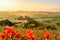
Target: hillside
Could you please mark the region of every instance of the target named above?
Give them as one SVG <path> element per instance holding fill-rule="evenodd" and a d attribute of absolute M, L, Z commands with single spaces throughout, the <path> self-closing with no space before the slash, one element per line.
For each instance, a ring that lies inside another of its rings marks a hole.
<path fill-rule="evenodd" d="M 47 16 L 60 16 L 60 12 L 51 12 L 39 11 L 5 11 L 7 12 L 3 11 L 0 11 L 0 19 L 5 18 L 3 19 L 8 18 L 12 18 L 13 17 L 14 18 L 20 16 L 28 16 L 35 17 L 38 16 L 36 17 Z"/>

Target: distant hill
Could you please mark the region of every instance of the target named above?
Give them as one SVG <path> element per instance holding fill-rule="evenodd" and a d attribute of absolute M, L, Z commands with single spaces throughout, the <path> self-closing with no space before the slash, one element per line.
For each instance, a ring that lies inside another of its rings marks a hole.
<path fill-rule="evenodd" d="M 12 18 L 13 17 L 14 18 L 20 16 L 31 16 L 32 18 L 32 16 L 36 17 L 45 16 L 60 16 L 60 12 L 53 12 L 41 11 L 0 11 L 0 19 L 5 18 L 9 18 L 7 17 Z"/>

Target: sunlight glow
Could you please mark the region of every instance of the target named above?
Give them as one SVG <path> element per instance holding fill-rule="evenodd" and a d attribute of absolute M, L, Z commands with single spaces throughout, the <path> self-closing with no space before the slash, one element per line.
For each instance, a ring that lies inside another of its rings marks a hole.
<path fill-rule="evenodd" d="M 33 11 L 33 10 L 36 11 L 49 10 L 58 10 L 59 9 L 60 11 L 59 7 L 60 9 L 60 6 L 58 6 L 50 4 L 38 3 L 29 2 L 25 2 L 21 0 L 0 0 L 0 9 L 1 11 L 10 10 L 25 10 L 30 11 L 28 10 Z"/>

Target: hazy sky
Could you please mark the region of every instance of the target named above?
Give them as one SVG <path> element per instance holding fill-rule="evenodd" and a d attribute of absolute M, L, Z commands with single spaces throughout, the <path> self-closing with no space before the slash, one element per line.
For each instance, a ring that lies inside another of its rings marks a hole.
<path fill-rule="evenodd" d="M 32 11 L 60 11 L 60 0 L 0 0 L 0 10 L 4 11 L 5 10 L 19 10 Z"/>

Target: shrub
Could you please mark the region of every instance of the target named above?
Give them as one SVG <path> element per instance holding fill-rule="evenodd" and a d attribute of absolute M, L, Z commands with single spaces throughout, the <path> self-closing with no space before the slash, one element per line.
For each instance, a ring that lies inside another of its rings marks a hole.
<path fill-rule="evenodd" d="M 53 30 L 57 30 L 57 28 L 53 25 L 47 25 L 46 29 L 47 27 L 48 31 L 49 29 Z"/>
<path fill-rule="evenodd" d="M 0 21 L 0 25 L 3 26 L 5 25 L 12 26 L 14 25 L 12 22 L 7 19 L 5 20 Z"/>

